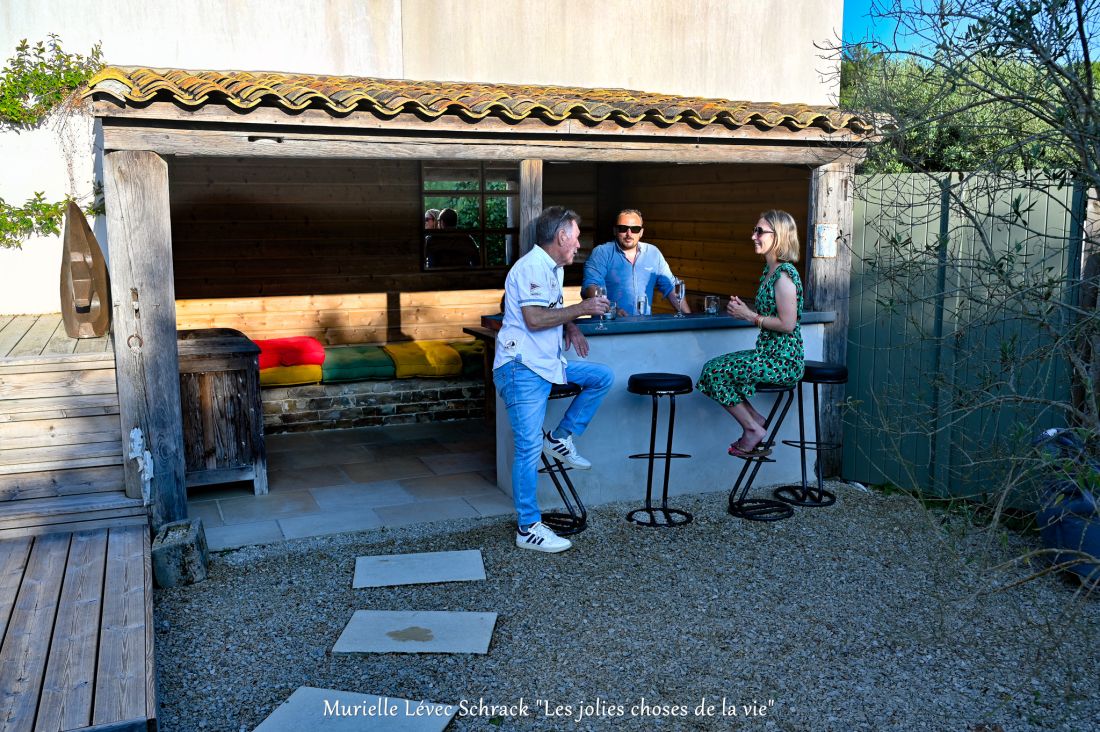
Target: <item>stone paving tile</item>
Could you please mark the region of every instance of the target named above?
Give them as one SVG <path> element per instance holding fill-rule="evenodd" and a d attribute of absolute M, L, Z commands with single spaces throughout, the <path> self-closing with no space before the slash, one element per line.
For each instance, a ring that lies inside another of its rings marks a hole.
<path fill-rule="evenodd" d="M 440 499 L 458 497 L 486 492 L 498 489 L 495 485 L 485 480 L 480 474 L 472 472 L 404 479 L 398 482 L 411 495 L 424 499 Z"/>
<path fill-rule="evenodd" d="M 312 450 L 320 447 L 320 443 L 314 433 L 281 433 L 283 434 L 265 435 L 265 447 L 268 454 L 279 452 L 305 450 Z"/>
<path fill-rule="evenodd" d="M 447 452 L 441 443 L 433 439 L 421 439 L 404 441 L 396 443 L 365 445 L 360 448 L 370 460 L 383 459 L 397 455 L 411 457 L 432 456 Z"/>
<path fill-rule="evenodd" d="M 200 486 L 194 486 L 187 489 L 187 498 L 189 502 L 199 502 L 240 497 L 255 496 L 254 487 L 252 481 L 237 481 L 237 482 Z"/>
<path fill-rule="evenodd" d="M 486 452 L 476 453 L 446 454 L 438 454 L 420 457 L 422 461 L 436 474 L 441 474 L 476 471 L 494 469 L 496 464 L 495 457 L 492 453 Z"/>
<path fill-rule="evenodd" d="M 441 611 L 381 611 L 357 610 L 333 647 L 333 653 L 460 653 L 487 654 L 497 617 L 497 613 Z"/>
<path fill-rule="evenodd" d="M 493 452 L 495 445 L 495 437 L 491 435 L 487 435 L 483 437 L 470 438 L 451 441 L 443 440 L 437 442 L 445 451 L 454 453 Z"/>
<path fill-rule="evenodd" d="M 298 689 L 256 728 L 253 732 L 443 732 L 457 711 L 457 706 L 385 696 L 302 686 Z M 326 704 L 331 708 L 360 709 L 359 713 L 325 714 Z"/>
<path fill-rule="evenodd" d="M 357 557 L 353 579 L 353 588 L 381 587 L 401 585 L 484 580 L 486 576 L 481 550 L 461 550 L 457 551 L 427 552 L 408 554 L 377 555 Z"/>
<path fill-rule="evenodd" d="M 201 501 L 195 502 L 189 501 L 187 505 L 188 518 L 200 518 L 205 529 L 207 529 L 225 525 L 216 501 Z"/>
<path fill-rule="evenodd" d="M 254 496 L 250 498 L 237 498 L 221 501 L 220 504 L 223 520 L 227 525 L 239 524 L 316 512 L 321 509 L 308 491 L 302 490 L 268 494 L 264 496 Z"/>
<path fill-rule="evenodd" d="M 341 466 L 344 471 L 354 482 L 363 483 L 431 475 L 432 471 L 419 458 L 413 457 L 398 456 L 366 462 L 359 462 L 351 464 L 345 464 Z"/>
<path fill-rule="evenodd" d="M 407 490 L 397 481 L 381 481 L 372 483 L 312 488 L 310 491 L 318 505 L 324 511 L 354 510 L 379 506 L 386 506 L 412 502 L 418 499 L 413 493 Z"/>
<path fill-rule="evenodd" d="M 268 456 L 268 470 L 291 470 L 324 466 L 329 466 L 352 462 L 360 462 L 366 458 L 363 452 L 363 448 L 358 446 L 331 446 L 314 450 L 292 451 L 277 453 Z"/>
<path fill-rule="evenodd" d="M 276 521 L 271 520 L 242 524 L 221 526 L 212 528 L 206 531 L 208 548 L 215 551 L 236 548 L 249 545 L 279 542 L 284 540 L 281 530 Z"/>
<path fill-rule="evenodd" d="M 392 442 L 386 434 L 384 428 L 355 428 L 342 430 L 329 430 L 314 433 L 319 443 L 324 446 L 359 446 L 375 444 L 387 444 Z"/>
<path fill-rule="evenodd" d="M 408 504 L 380 507 L 373 509 L 385 526 L 397 526 L 458 518 L 470 518 L 479 516 L 478 512 L 461 498 L 429 501 L 423 500 Z"/>
<path fill-rule="evenodd" d="M 382 522 L 370 508 L 363 508 L 358 510 L 349 510 L 331 511 L 279 519 L 278 523 L 285 537 L 290 539 L 367 530 L 381 528 Z"/>
<path fill-rule="evenodd" d="M 310 488 L 350 484 L 352 481 L 341 468 L 335 465 L 327 465 L 308 468 L 288 469 L 268 469 L 269 491 L 301 490 Z"/>
<path fill-rule="evenodd" d="M 489 516 L 512 515 L 516 513 L 512 498 L 506 495 L 498 489 L 494 488 L 492 492 L 466 496 L 462 498 L 482 516 Z"/>

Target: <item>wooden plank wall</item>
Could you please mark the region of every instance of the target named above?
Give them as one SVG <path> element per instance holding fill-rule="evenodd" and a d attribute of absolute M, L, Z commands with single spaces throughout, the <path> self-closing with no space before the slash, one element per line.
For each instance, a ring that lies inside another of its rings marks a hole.
<path fill-rule="evenodd" d="M 502 289 L 485 289 L 436 292 L 374 293 L 360 294 L 182 300 L 176 303 L 177 325 L 180 330 L 217 327 L 235 328 L 252 339 L 312 335 L 327 345 L 466 338 L 461 328 L 479 323 L 481 315 L 498 312 Z"/>
<path fill-rule="evenodd" d="M 497 288 L 503 285 L 504 271 L 421 272 L 420 170 L 418 161 L 294 159 L 173 159 L 170 164 L 170 192 L 176 295 L 179 299 L 368 293 Z"/>
<path fill-rule="evenodd" d="M 611 216 L 623 208 L 638 208 L 644 215 L 646 240 L 660 247 L 675 274 L 686 279 L 689 294 L 706 292 L 754 297 L 763 261 L 752 252 L 750 234 L 761 211 L 776 207 L 788 211 L 798 223 L 801 242 L 805 246 L 811 169 L 797 166 L 712 164 L 692 165 L 655 164 L 602 166 L 600 173 L 600 197 L 607 220 L 599 223 L 600 242 L 610 237 Z M 804 259 L 797 264 L 804 276 Z"/>
<path fill-rule="evenodd" d="M 53 497 L 66 495 L 119 491 L 122 485 L 122 445 L 114 364 L 111 354 L 89 355 L 0 362 L 0 501 Z"/>

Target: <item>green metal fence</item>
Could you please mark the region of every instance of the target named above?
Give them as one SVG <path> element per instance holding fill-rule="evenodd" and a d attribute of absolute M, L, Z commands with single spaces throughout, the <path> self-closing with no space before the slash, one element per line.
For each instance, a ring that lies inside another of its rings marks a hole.
<path fill-rule="evenodd" d="M 1056 330 L 1041 324 L 1048 309 L 1055 325 L 1064 327 L 1068 309 L 1056 305 L 1076 298 L 1072 284 L 1079 276 L 1085 193 L 1080 187 L 1002 185 L 994 179 L 914 175 L 858 176 L 854 226 L 848 359 L 850 373 L 844 435 L 843 476 L 871 484 L 888 483 L 941 496 L 984 496 L 1003 484 L 1006 455 L 1032 436 L 1037 427 L 1064 426 L 1064 418 L 1048 402 L 1068 400 L 1071 380 L 1063 361 L 1045 352 Z"/>

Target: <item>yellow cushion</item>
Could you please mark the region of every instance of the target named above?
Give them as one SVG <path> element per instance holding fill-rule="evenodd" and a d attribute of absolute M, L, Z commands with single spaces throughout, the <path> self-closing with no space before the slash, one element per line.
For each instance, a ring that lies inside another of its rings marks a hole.
<path fill-rule="evenodd" d="M 441 377 L 459 375 L 462 371 L 462 360 L 460 354 L 446 342 L 438 341 L 415 341 L 410 342 L 386 344 L 382 347 L 394 362 L 396 378 L 431 377 Z"/>
<path fill-rule="evenodd" d="M 320 382 L 322 378 L 322 365 L 298 365 L 296 366 L 279 366 L 260 369 L 260 386 L 285 386 L 307 384 Z"/>

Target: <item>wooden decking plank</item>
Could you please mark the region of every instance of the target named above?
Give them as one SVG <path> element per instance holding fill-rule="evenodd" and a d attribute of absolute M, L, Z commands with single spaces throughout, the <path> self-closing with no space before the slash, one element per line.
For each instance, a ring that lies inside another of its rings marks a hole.
<path fill-rule="evenodd" d="M 74 353 L 82 354 L 87 353 L 113 353 L 111 336 L 104 336 L 99 338 L 95 338 L 79 339 L 75 347 Z"/>
<path fill-rule="evenodd" d="M 2 457 L 0 457 L 0 475 L 8 475 L 56 470 L 63 470 L 104 466 L 123 465 L 122 451 L 118 452 L 79 458 L 69 458 L 46 460 L 8 465 L 4 464 Z"/>
<path fill-rule="evenodd" d="M 35 540 L 0 653 L 0 728 L 14 732 L 32 729 L 34 723 L 54 619 L 71 535 L 63 533 L 43 535 Z"/>
<path fill-rule="evenodd" d="M 95 529 L 106 529 L 130 526 L 148 527 L 148 515 L 146 511 L 138 515 L 89 520 L 77 520 L 41 526 L 24 527 L 12 529 L 0 529 L 0 541 L 20 537 L 37 536 L 62 532 L 77 532 Z"/>
<path fill-rule="evenodd" d="M 34 420 L 11 422 L 0 422 L 0 443 L 7 449 L 23 449 L 49 447 L 59 447 L 76 444 L 87 444 L 96 442 L 121 441 L 119 417 L 109 415 L 94 415 L 96 416 L 74 417 L 52 420 Z"/>
<path fill-rule="evenodd" d="M 35 315 L 16 315 L 0 329 L 0 356 L 8 357 L 10 352 L 23 337 L 24 335 L 37 319 Z"/>
<path fill-rule="evenodd" d="M 0 410 L 4 411 L 0 417 L 0 421 L 10 421 L 10 415 L 29 415 L 29 419 L 35 419 L 37 413 L 50 414 L 64 414 L 68 412 L 96 408 L 109 408 L 113 407 L 114 411 L 108 413 L 117 413 L 118 405 L 117 394 L 106 393 L 102 394 L 32 399 L 10 399 L 0 402 Z"/>
<path fill-rule="evenodd" d="M 144 602 L 145 642 L 145 674 L 146 716 L 147 720 L 155 720 L 157 716 L 156 669 L 154 638 L 154 624 L 153 579 L 151 559 L 151 545 L 152 541 L 148 530 L 144 530 L 143 535 Z"/>
<path fill-rule="evenodd" d="M 14 373 L 10 370 L 0 369 L 0 399 L 16 399 L 62 397 L 70 395 L 83 395 L 111 393 L 117 390 L 114 368 L 86 368 L 63 371 L 57 371 L 41 368 L 31 373 Z"/>
<path fill-rule="evenodd" d="M 49 341 L 57 327 L 58 323 L 52 316 L 36 316 L 34 321 L 27 330 L 23 337 L 9 350 L 8 357 L 33 356 L 42 355 L 45 347 Z"/>
<path fill-rule="evenodd" d="M 52 334 L 42 350 L 42 355 L 69 355 L 74 353 L 78 339 L 71 338 L 66 331 L 61 314 L 55 314 L 56 325 Z"/>
<path fill-rule="evenodd" d="M 0 449 L 0 474 L 8 474 L 12 472 L 29 472 L 44 468 L 20 467 L 38 464 L 50 464 L 66 467 L 68 463 L 76 463 L 90 458 L 121 457 L 122 448 L 120 439 L 104 442 L 18 449 Z"/>
<path fill-rule="evenodd" d="M 105 467 L 85 468 L 5 475 L 0 475 L 0 502 L 49 497 L 124 490 L 124 479 L 120 466 L 107 466 Z"/>
<path fill-rule="evenodd" d="M 29 557 L 33 541 L 29 538 L 20 538 L 0 542 L 0 646 L 2 644 Z"/>
<path fill-rule="evenodd" d="M 97 511 L 131 509 L 142 507 L 142 500 L 138 498 L 129 498 L 122 490 L 114 492 L 93 493 L 47 498 L 38 498 L 0 503 L 0 526 L 9 525 L 11 522 L 29 518 L 37 518 L 46 521 L 52 516 L 85 513 Z"/>
<path fill-rule="evenodd" d="M 109 531 L 99 656 L 97 666 L 93 715 L 93 724 L 102 724 L 139 717 L 146 714 L 146 669 L 147 659 L 145 618 L 146 612 L 145 601 L 144 536 L 147 530 L 144 526 L 113 529 Z"/>
<path fill-rule="evenodd" d="M 96 352 L 94 353 L 77 353 L 66 355 L 54 355 L 31 357 L 9 358 L 0 358 L 0 375 L 22 373 L 38 373 L 44 371 L 54 371 L 77 370 L 93 368 L 114 369 L 114 353 Z"/>
<path fill-rule="evenodd" d="M 73 534 L 41 694 L 35 730 L 67 730 L 88 726 L 91 722 L 93 683 L 96 661 L 108 531 L 101 529 Z"/>

